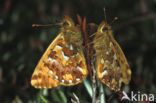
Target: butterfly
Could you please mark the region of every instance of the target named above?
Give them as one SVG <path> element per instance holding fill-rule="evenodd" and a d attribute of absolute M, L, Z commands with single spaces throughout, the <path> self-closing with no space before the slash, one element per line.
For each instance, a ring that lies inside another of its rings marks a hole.
<path fill-rule="evenodd" d="M 93 42 L 94 43 L 93 47 L 96 53 L 95 56 L 96 54 L 95 68 L 96 66 L 97 77 L 100 81 L 106 85 L 111 89 L 115 91 L 119 91 L 121 87 L 122 82 L 126 83 L 124 84 L 129 84 L 129 83 L 131 79 L 131 70 L 126 59 L 124 54 L 118 43 L 115 40 L 112 34 L 111 26 L 109 26 L 104 20 L 98 27 L 97 31 L 95 34 L 95 36 Z"/>
<path fill-rule="evenodd" d="M 31 84 L 36 88 L 52 88 L 61 85 L 69 86 L 77 84 L 83 81 L 86 77 L 88 73 L 82 46 L 83 41 L 81 33 L 80 27 L 75 25 L 72 19 L 67 16 L 65 16 L 62 22 L 62 25 L 61 32 L 54 40 L 47 49 L 40 60 L 37 66 L 36 67 L 31 79 Z"/>
<path fill-rule="evenodd" d="M 72 19 L 67 16 L 65 16 L 62 22 L 61 32 L 54 40 L 47 49 L 41 58 L 37 66 L 36 67 L 31 79 L 31 84 L 36 88 L 51 88 L 56 87 L 62 85 L 68 86 L 75 85 L 82 82 L 86 78 L 88 73 L 86 60 L 84 54 L 84 49 L 83 42 L 84 40 L 82 36 L 83 33 L 80 25 L 75 25 Z M 106 22 L 102 22 L 98 27 L 95 33 L 92 33 L 95 35 L 93 41 L 93 48 L 95 51 L 95 59 L 96 57 L 95 66 L 97 74 L 97 78 L 111 89 L 115 91 L 119 91 L 122 83 L 128 84 L 131 78 L 131 71 L 128 64 L 123 52 L 122 51 L 120 47 L 113 37 L 112 34 L 111 28 Z M 91 32 L 93 30 L 87 29 Z"/>

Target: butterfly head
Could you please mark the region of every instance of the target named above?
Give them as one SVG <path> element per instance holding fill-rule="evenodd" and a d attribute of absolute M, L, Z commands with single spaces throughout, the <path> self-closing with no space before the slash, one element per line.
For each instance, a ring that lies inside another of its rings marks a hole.
<path fill-rule="evenodd" d="M 99 26 L 97 31 L 101 33 L 104 33 L 109 31 L 110 29 L 111 31 L 111 28 L 104 20 Z"/>
<path fill-rule="evenodd" d="M 64 16 L 64 18 L 62 22 L 62 26 L 66 28 L 71 27 L 75 25 L 72 19 L 68 16 Z"/>
<path fill-rule="evenodd" d="M 65 39 L 65 41 L 70 43 L 74 43 L 76 45 L 82 45 L 81 32 L 79 26 L 75 26 L 74 22 L 73 21 L 70 17 L 66 16 L 65 16 L 62 22 L 62 30 L 64 33 L 63 32 Z"/>
<path fill-rule="evenodd" d="M 102 22 L 101 23 L 98 27 L 97 30 L 96 34 L 95 32 L 94 42 L 96 42 L 94 46 L 97 47 L 98 44 L 98 48 L 101 44 L 106 44 L 107 41 L 107 44 L 110 40 L 108 39 L 112 38 L 112 31 L 110 26 L 104 21 Z"/>

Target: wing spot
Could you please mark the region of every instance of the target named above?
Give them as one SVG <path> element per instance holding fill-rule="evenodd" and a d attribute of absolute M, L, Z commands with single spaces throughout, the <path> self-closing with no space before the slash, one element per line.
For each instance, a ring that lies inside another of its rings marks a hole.
<path fill-rule="evenodd" d="M 109 51 L 106 51 L 106 55 L 109 55 Z"/>
<path fill-rule="evenodd" d="M 101 60 L 101 64 L 104 64 L 104 59 L 102 58 Z"/>
<path fill-rule="evenodd" d="M 64 36 L 60 36 L 60 39 L 64 38 L 62 37 Z"/>
<path fill-rule="evenodd" d="M 68 48 L 69 48 L 69 45 L 66 44 L 65 47 Z"/>
<path fill-rule="evenodd" d="M 51 63 L 51 64 L 55 63 L 59 63 L 54 59 L 53 59 L 50 57 L 48 57 L 47 62 Z"/>
<path fill-rule="evenodd" d="M 69 83 L 72 83 L 72 80 L 69 80 Z"/>
<path fill-rule="evenodd" d="M 117 70 L 120 70 L 120 67 L 118 65 Z"/>
<path fill-rule="evenodd" d="M 51 57 L 48 57 L 47 62 L 51 62 L 50 63 L 53 61 Z"/>
<path fill-rule="evenodd" d="M 81 67 L 77 66 L 77 70 L 78 68 L 80 71 L 84 71 L 83 70 Z"/>
<path fill-rule="evenodd" d="M 66 60 L 70 59 L 69 58 L 69 57 L 65 55 L 63 51 L 62 52 L 63 58 Z"/>
<path fill-rule="evenodd" d="M 116 61 L 117 58 L 116 54 L 115 53 L 113 57 Z"/>
<path fill-rule="evenodd" d="M 60 81 L 63 83 L 66 81 L 63 79 Z"/>
<path fill-rule="evenodd" d="M 109 63 L 109 60 L 104 61 L 107 63 Z"/>
<path fill-rule="evenodd" d="M 62 47 L 58 45 L 57 44 L 57 48 L 62 49 Z"/>
<path fill-rule="evenodd" d="M 58 76 L 56 75 L 55 74 L 55 78 L 58 79 Z"/>
<path fill-rule="evenodd" d="M 80 78 L 76 78 L 76 81 L 80 81 Z"/>
<path fill-rule="evenodd" d="M 113 45 L 112 41 L 111 43 L 110 41 L 110 47 L 114 46 Z"/>
<path fill-rule="evenodd" d="M 70 56 L 73 58 L 75 58 L 75 55 Z"/>
<path fill-rule="evenodd" d="M 73 46 L 71 44 L 70 46 L 70 50 L 73 50 Z"/>
<path fill-rule="evenodd" d="M 108 74 L 107 70 L 104 70 L 102 73 L 102 75 L 107 75 Z"/>
<path fill-rule="evenodd" d="M 49 74 L 53 74 L 53 71 L 52 70 L 48 71 L 51 73 Z"/>

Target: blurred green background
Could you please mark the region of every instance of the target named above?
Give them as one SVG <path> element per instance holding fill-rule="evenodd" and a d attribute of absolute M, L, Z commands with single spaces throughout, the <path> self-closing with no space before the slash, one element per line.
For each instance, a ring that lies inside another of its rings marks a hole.
<path fill-rule="evenodd" d="M 114 36 L 120 45 L 124 52 L 127 58 L 131 68 L 132 72 L 132 80 L 128 86 L 123 86 L 122 89 L 128 92 L 133 91 L 140 91 L 148 94 L 152 93 L 156 93 L 156 49 L 156 0 L 0 0 L 0 103 L 41 103 L 45 102 L 54 103 L 70 103 L 70 99 L 74 97 L 72 93 L 74 92 L 79 98 L 81 103 L 91 103 L 91 98 L 83 83 L 75 86 L 69 87 L 60 87 L 50 90 L 42 90 L 36 89 L 30 85 L 31 76 L 38 61 L 52 40 L 56 37 L 60 30 L 60 27 L 44 27 L 32 28 L 31 24 L 52 24 L 59 23 L 64 15 L 68 15 L 73 18 L 76 23 L 77 21 L 76 14 L 78 14 L 83 17 L 86 17 L 88 23 L 93 22 L 99 24 L 103 20 L 105 20 L 104 16 L 105 16 L 103 9 L 105 6 L 106 10 L 107 21 L 112 27 L 114 32 Z M 106 102 L 115 103 L 120 103 L 118 93 L 112 92 L 108 88 L 104 86 L 105 100 Z M 112 23 L 113 17 L 118 17 L 118 20 Z M 86 79 L 90 81 L 89 78 Z"/>

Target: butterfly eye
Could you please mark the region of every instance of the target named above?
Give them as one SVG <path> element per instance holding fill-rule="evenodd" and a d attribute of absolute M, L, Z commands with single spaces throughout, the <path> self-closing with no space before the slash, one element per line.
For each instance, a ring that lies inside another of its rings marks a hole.
<path fill-rule="evenodd" d="M 98 33 L 99 32 L 103 33 L 109 30 L 109 27 L 105 21 L 104 21 L 99 25 L 98 29 Z"/>
<path fill-rule="evenodd" d="M 104 32 L 108 31 L 108 27 L 103 27 L 101 30 L 101 32 Z"/>
<path fill-rule="evenodd" d="M 70 17 L 66 16 L 65 16 L 63 20 L 62 25 L 64 27 L 69 27 L 74 26 L 74 22 L 73 21 Z"/>
<path fill-rule="evenodd" d="M 64 21 L 63 23 L 63 27 L 67 27 L 71 26 L 70 22 L 68 21 Z"/>

